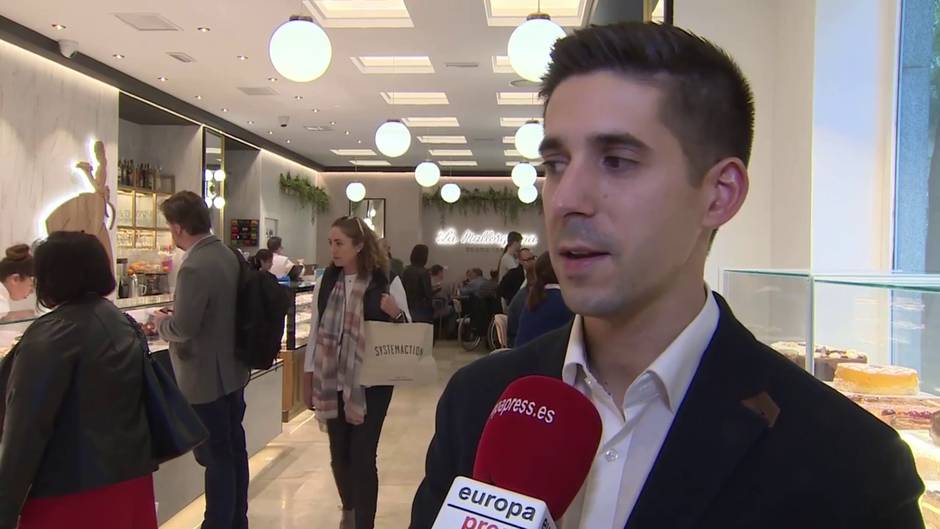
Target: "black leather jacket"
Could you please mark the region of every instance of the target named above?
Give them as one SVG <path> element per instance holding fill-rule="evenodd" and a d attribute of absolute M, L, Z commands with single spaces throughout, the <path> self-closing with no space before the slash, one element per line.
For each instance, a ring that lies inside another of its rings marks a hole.
<path fill-rule="evenodd" d="M 143 402 L 143 356 L 134 330 L 121 311 L 110 302 L 97 296 L 90 296 L 79 302 L 64 305 L 38 319 L 28 328 L 19 344 L 10 354 L 14 358 L 5 396 L 6 406 L 0 449 L 0 529 L 13 529 L 26 498 L 60 496 L 110 485 L 146 475 L 156 470 L 151 458 L 150 433 Z"/>

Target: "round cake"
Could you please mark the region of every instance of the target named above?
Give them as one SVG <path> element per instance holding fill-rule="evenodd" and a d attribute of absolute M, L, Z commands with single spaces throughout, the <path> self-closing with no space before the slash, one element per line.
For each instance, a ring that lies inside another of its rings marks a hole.
<path fill-rule="evenodd" d="M 847 392 L 883 395 L 916 395 L 919 391 L 919 380 L 917 370 L 898 366 L 882 366 L 870 364 L 852 363 L 840 363 L 836 367 L 833 383 L 836 388 Z"/>

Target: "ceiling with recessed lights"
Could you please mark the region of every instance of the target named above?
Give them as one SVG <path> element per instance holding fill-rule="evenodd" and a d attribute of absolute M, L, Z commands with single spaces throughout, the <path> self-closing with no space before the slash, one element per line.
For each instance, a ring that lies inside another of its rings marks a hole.
<path fill-rule="evenodd" d="M 585 24 L 597 4 L 619 4 L 629 0 L 160 0 L 43 0 L 39 2 L 0 0 L 0 14 L 49 38 L 76 40 L 80 52 L 235 124 L 278 143 L 329 168 L 372 167 L 412 167 L 429 158 L 444 167 L 502 171 L 522 159 L 508 140 L 525 121 L 542 117 L 537 85 L 521 81 L 508 64 L 506 48 L 511 31 L 539 6 L 569 31 Z M 268 58 L 268 41 L 275 28 L 296 14 L 313 17 L 330 38 L 333 52 L 331 65 L 322 77 L 310 83 L 296 83 L 280 78 Z M 412 131 L 412 145 L 406 154 L 396 158 L 384 157 L 375 147 L 375 129 L 388 119 L 401 119 Z M 289 116 L 288 127 L 280 127 L 279 116 Z"/>

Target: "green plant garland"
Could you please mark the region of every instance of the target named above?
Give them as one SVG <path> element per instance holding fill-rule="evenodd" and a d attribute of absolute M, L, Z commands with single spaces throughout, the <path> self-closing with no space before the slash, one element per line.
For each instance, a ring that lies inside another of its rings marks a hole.
<path fill-rule="evenodd" d="M 445 213 L 452 213 L 456 211 L 463 215 L 493 212 L 502 215 L 504 222 L 516 222 L 522 210 L 535 209 L 540 215 L 542 211 L 541 195 L 532 204 L 525 204 L 520 201 L 516 191 L 507 187 L 500 189 L 491 188 L 486 190 L 461 188 L 460 200 L 453 204 L 446 203 L 440 196 L 440 187 L 436 187 L 433 191 L 423 194 L 423 203 L 425 207 L 434 206 L 440 210 L 442 223 L 445 219 Z"/>
<path fill-rule="evenodd" d="M 289 170 L 286 174 L 282 173 L 279 180 L 280 189 L 284 194 L 297 197 L 305 207 L 309 203 L 312 207 L 314 216 L 319 213 L 327 213 L 330 209 L 330 198 L 327 192 L 321 187 L 312 185 L 306 178 L 302 178 L 297 175 L 292 176 Z"/>

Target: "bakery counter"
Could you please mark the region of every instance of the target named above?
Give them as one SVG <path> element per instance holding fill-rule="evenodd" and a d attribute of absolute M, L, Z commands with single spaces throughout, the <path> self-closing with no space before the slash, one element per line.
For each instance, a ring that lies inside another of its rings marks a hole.
<path fill-rule="evenodd" d="M 838 391 L 897 432 L 911 449 L 918 474 L 926 485 L 926 491 L 919 503 L 927 528 L 940 529 L 940 359 L 940 279 L 940 275 L 842 275 L 780 270 L 725 270 L 722 276 L 722 292 L 740 319 L 760 340 Z"/>

